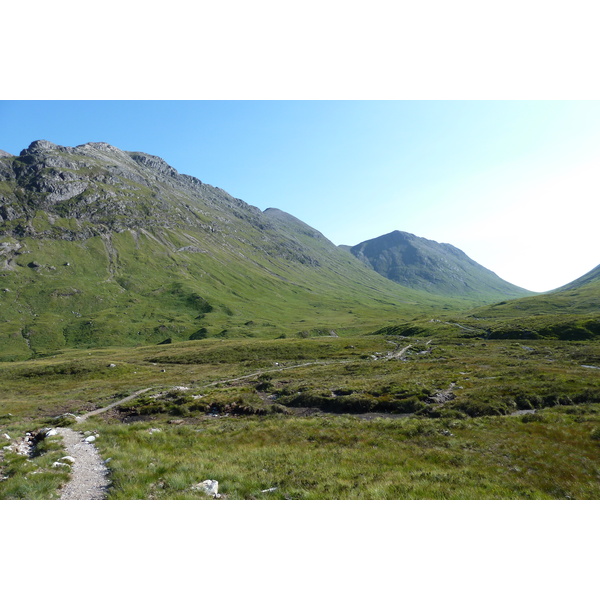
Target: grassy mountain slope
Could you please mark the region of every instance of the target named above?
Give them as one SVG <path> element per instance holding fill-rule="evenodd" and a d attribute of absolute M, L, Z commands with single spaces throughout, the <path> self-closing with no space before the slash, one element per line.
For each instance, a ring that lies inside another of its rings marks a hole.
<path fill-rule="evenodd" d="M 361 243 L 350 248 L 351 253 L 380 274 L 407 287 L 445 296 L 469 299 L 484 302 L 531 295 L 531 292 L 504 281 L 494 273 L 475 262 L 460 250 L 449 244 L 439 243 L 404 232 L 396 231 Z"/>
<path fill-rule="evenodd" d="M 589 284 L 593 286 L 595 285 L 597 289 L 600 285 L 600 265 L 599 265 L 593 269 L 579 278 L 570 283 L 555 290 L 555 292 L 559 292 L 578 289 Z M 591 287 L 588 289 L 592 289 Z"/>
<path fill-rule="evenodd" d="M 424 311 L 461 305 L 387 281 L 296 218 L 276 210 L 260 211 L 229 194 L 176 171 L 161 159 L 139 152 L 125 152 L 101 142 L 69 148 L 43 141 L 34 143 L 18 157 L 0 157 L 0 359 L 11 360 L 52 353 L 64 348 L 140 344 L 213 337 L 269 337 L 363 330 L 378 322 L 384 314 L 416 315 Z"/>
<path fill-rule="evenodd" d="M 600 269 L 597 267 L 585 275 L 553 292 L 541 294 L 535 296 L 504 301 L 467 312 L 448 313 L 444 319 L 430 319 L 417 317 L 409 321 L 386 326 L 377 331 L 405 335 L 442 335 L 446 337 L 500 339 L 540 339 L 581 341 L 600 338 Z"/>

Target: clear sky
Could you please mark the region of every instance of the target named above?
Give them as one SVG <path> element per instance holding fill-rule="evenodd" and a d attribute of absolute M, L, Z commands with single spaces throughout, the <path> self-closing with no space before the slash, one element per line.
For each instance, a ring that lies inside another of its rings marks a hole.
<path fill-rule="evenodd" d="M 177 170 L 196 177 L 262 209 L 276 206 L 313 226 L 335 243 L 353 245 L 398 229 L 441 242 L 449 242 L 508 281 L 534 291 L 546 291 L 572 281 L 600 263 L 597 227 L 600 214 L 600 101 L 418 101 L 0 101 L 0 148 L 15 155 L 36 139 L 46 139 L 60 145 L 73 146 L 92 141 L 104 141 L 125 150 L 142 151 L 162 157 Z"/>

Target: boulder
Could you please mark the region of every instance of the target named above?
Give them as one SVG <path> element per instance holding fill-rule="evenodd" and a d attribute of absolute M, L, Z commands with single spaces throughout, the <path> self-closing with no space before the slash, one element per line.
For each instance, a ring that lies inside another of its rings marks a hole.
<path fill-rule="evenodd" d="M 210 496 L 214 497 L 218 497 L 218 480 L 206 480 L 192 486 L 192 489 L 195 490 L 201 491 Z"/>

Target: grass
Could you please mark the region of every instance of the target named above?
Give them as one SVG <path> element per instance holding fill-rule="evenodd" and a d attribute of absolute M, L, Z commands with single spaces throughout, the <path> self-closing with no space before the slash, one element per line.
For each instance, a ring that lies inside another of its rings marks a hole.
<path fill-rule="evenodd" d="M 103 454 L 111 457 L 113 487 L 109 497 L 116 499 L 203 499 L 203 494 L 190 489 L 192 485 L 206 479 L 218 479 L 220 492 L 230 499 L 582 499 L 598 498 L 598 443 L 591 438 L 592 426 L 599 421 L 600 409 L 593 406 L 572 415 L 563 408 L 545 410 L 543 421 L 527 422 L 517 417 L 480 419 L 465 421 L 409 419 L 364 421 L 358 418 L 333 416 L 301 419 L 287 417 L 210 419 L 191 425 L 170 425 L 166 422 L 152 423 L 160 432 L 150 433 L 149 423 L 136 423 L 128 426 L 94 423 L 102 435 L 99 444 Z M 548 464 L 552 464 L 552 477 L 548 473 Z"/>
<path fill-rule="evenodd" d="M 62 187 L 74 196 L 55 203 L 30 189 L 24 157 L 2 158 L 26 178 L 1 185 L 6 204 L 21 215 L 0 225 L 3 250 L 0 295 L 0 437 L 2 449 L 0 498 L 55 498 L 68 475 L 51 467 L 61 450 L 54 439 L 41 445 L 39 455 L 28 459 L 10 452 L 5 434 L 13 440 L 43 426 L 69 420 L 64 413 L 80 414 L 111 404 L 144 387 L 151 390 L 85 424 L 102 432 L 98 444 L 104 458 L 113 458 L 111 498 L 198 498 L 190 486 L 205 479 L 218 479 L 227 498 L 599 498 L 600 320 L 597 273 L 588 274 L 573 288 L 473 309 L 474 301 L 438 296 L 400 286 L 378 275 L 306 225 L 280 211 L 259 211 L 215 188 L 186 179 L 160 178 L 142 168 L 139 155 L 90 153 L 55 152 L 56 167 L 42 169 L 38 183 L 53 182 L 61 160 L 66 162 Z M 81 194 L 70 185 L 71 168 L 87 184 Z"/>
<path fill-rule="evenodd" d="M 600 366 L 599 342 L 485 340 L 378 335 L 343 338 L 200 340 L 161 346 L 70 351 L 34 361 L 0 364 L 0 435 L 6 431 L 13 439 L 36 427 L 57 423 L 55 417 L 66 412 L 81 413 L 107 404 L 147 386 L 153 390 L 73 428 L 99 430 L 97 445 L 104 459 L 111 458 L 111 498 L 202 499 L 203 494 L 190 488 L 204 479 L 218 479 L 221 493 L 231 499 L 509 499 L 591 499 L 600 497 L 599 461 L 600 457 L 600 383 L 595 366 Z M 49 451 L 34 464 L 5 452 L 3 469 L 8 478 L 0 483 L 2 497 L 55 497 L 66 475 L 49 468 L 61 451 Z M 526 408 L 536 413 L 510 415 Z M 400 349 L 404 349 L 401 358 L 389 358 Z"/>
<path fill-rule="evenodd" d="M 24 423 L 6 417 L 0 420 L 1 432 L 10 436 L 11 440 L 7 440 L 3 434 L 0 440 L 0 454 L 3 458 L 0 464 L 0 499 L 4 500 L 25 499 L 39 500 L 56 499 L 60 497 L 59 488 L 69 480 L 70 466 L 53 467 L 53 463 L 59 461 L 65 454 L 61 441 L 55 437 L 46 438 L 37 444 L 34 455 L 30 457 L 24 456 L 10 450 L 10 443 L 25 433 L 23 428 Z M 40 428 L 43 423 L 28 421 L 27 430 L 34 431 Z"/>

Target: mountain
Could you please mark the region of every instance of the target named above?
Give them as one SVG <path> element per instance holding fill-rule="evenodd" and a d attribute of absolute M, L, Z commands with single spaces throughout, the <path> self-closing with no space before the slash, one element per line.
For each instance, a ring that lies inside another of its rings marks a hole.
<path fill-rule="evenodd" d="M 349 251 L 363 262 L 385 277 L 411 288 L 448 297 L 462 298 L 484 302 L 532 295 L 533 293 L 505 281 L 467 256 L 464 252 L 449 244 L 436 242 L 401 231 L 394 231 L 387 234 L 350 247 Z"/>
<path fill-rule="evenodd" d="M 52 353 L 66 348 L 157 343 L 209 337 L 270 337 L 363 330 L 389 315 L 412 315 L 461 304 L 405 287 L 385 279 L 325 238 L 322 234 L 285 212 L 270 208 L 264 212 L 197 178 L 179 173 L 159 157 L 140 152 L 126 152 L 105 143 L 88 143 L 73 148 L 37 140 L 15 157 L 4 152 L 0 158 L 0 359 L 13 360 Z"/>

